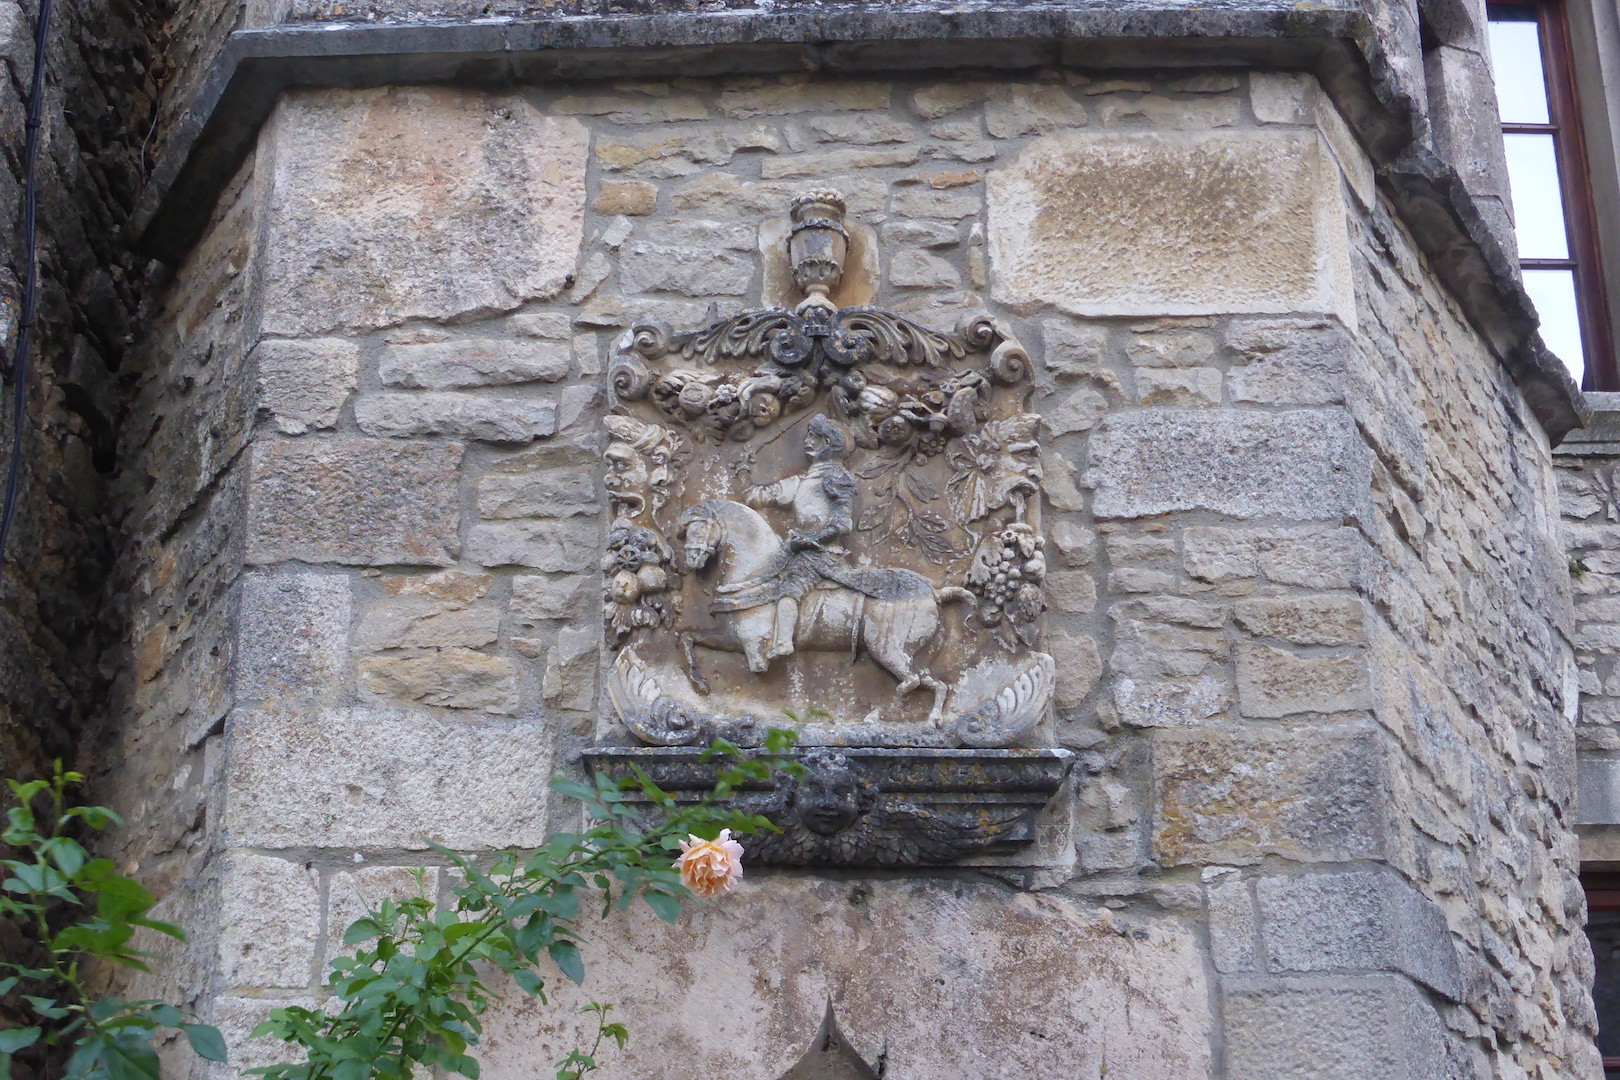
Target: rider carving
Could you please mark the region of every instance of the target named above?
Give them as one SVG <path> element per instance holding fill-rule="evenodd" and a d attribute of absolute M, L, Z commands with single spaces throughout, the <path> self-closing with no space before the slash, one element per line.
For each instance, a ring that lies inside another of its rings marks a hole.
<path fill-rule="evenodd" d="M 736 612 L 775 602 L 775 622 L 766 655 L 769 660 L 794 653 L 799 602 L 809 590 L 827 582 L 864 591 L 841 561 L 847 553 L 838 541 L 854 529 L 853 505 L 857 479 L 841 464 L 853 448 L 851 439 L 841 426 L 822 414 L 812 418 L 806 433 L 805 450 L 812 464 L 806 471 L 771 484 L 751 486 L 744 499 L 750 505 L 792 509 L 796 527 L 789 532 L 783 552 L 764 575 L 717 588 L 717 597 L 710 606 L 711 612 Z"/>

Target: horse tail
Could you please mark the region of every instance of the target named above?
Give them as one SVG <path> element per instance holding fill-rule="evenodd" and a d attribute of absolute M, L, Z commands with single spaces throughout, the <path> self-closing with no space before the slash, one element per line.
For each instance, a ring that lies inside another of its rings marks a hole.
<path fill-rule="evenodd" d="M 966 603 L 973 607 L 977 606 L 977 596 L 966 588 L 952 586 L 934 590 L 934 598 L 937 604 L 945 604 L 958 601 Z"/>

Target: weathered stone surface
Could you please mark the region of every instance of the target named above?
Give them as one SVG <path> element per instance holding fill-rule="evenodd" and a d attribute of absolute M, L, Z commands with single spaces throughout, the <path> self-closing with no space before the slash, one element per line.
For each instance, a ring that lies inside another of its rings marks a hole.
<path fill-rule="evenodd" d="M 480 516 L 490 519 L 537 517 L 564 517 L 593 513 L 598 509 L 598 483 L 594 473 L 571 469 L 552 469 L 523 474 L 490 474 L 480 479 L 478 487 L 478 509 Z"/>
<path fill-rule="evenodd" d="M 652 213 L 655 209 L 658 189 L 654 184 L 643 181 L 627 181 L 623 182 L 604 182 L 593 205 L 593 210 L 598 214 L 611 215 L 645 216 Z"/>
<path fill-rule="evenodd" d="M 341 943 L 348 927 L 388 899 L 398 900 L 423 896 L 429 899 L 437 898 L 440 871 L 434 867 L 394 866 L 375 865 L 359 867 L 334 873 L 329 877 L 326 916 L 326 931 L 322 959 L 323 963 L 350 950 Z"/>
<path fill-rule="evenodd" d="M 230 852 L 220 876 L 220 975 L 228 988 L 304 989 L 310 984 L 320 931 L 319 881 L 316 872 L 302 863 L 244 852 Z"/>
<path fill-rule="evenodd" d="M 415 318 L 444 319 L 479 310 L 503 310 L 558 294 L 574 269 L 582 241 L 587 130 L 578 120 L 542 116 L 522 94 L 494 94 L 460 87 L 398 87 L 381 89 L 297 91 L 284 96 L 267 135 L 272 149 L 260 159 L 271 186 L 265 227 L 264 332 L 292 336 L 343 327 L 371 328 Z"/>
<path fill-rule="evenodd" d="M 802 177 L 819 177 L 855 169 L 898 167 L 915 164 L 920 154 L 917 147 L 902 148 L 825 150 L 817 152 L 770 159 L 762 162 L 760 175 L 762 180 Z"/>
<path fill-rule="evenodd" d="M 893 253 L 890 258 L 889 280 L 892 285 L 901 287 L 952 288 L 960 285 L 960 274 L 953 265 L 944 259 L 926 252 L 917 250 L 902 250 Z"/>
<path fill-rule="evenodd" d="M 1224 980 L 1223 1010 L 1228 1032 L 1226 1054 L 1228 1075 L 1234 1080 L 1274 1080 L 1278 1077 L 1333 1077 L 1345 1080 L 1457 1080 L 1478 1075 L 1448 1054 L 1444 1028 L 1433 1007 L 1416 987 L 1400 976 L 1376 975 L 1352 977 L 1281 979 L 1240 978 Z"/>
<path fill-rule="evenodd" d="M 274 339 L 261 342 L 254 350 L 252 361 L 257 371 L 260 408 L 270 411 L 279 430 L 287 434 L 300 434 L 311 428 L 330 428 L 336 425 L 343 405 L 357 386 L 359 349 L 356 343 L 342 339 L 329 338 L 310 341 Z"/>
<path fill-rule="evenodd" d="M 1268 970 L 1274 973 L 1319 973 L 1362 970 L 1389 971 L 1406 975 L 1451 1000 L 1462 1000 L 1463 986 L 1458 959 L 1443 911 L 1390 869 L 1263 877 L 1255 885 Z"/>
<path fill-rule="evenodd" d="M 1055 661 L 1057 676 L 1053 702 L 1060 707 L 1073 707 L 1082 704 L 1101 676 L 1102 664 L 1097 644 L 1094 637 L 1054 630 L 1048 633 L 1044 646 Z"/>
<path fill-rule="evenodd" d="M 1352 306 L 1347 230 L 1337 167 L 1315 134 L 1277 130 L 1221 133 L 1067 133 L 1044 136 L 1029 145 L 1014 163 L 989 175 L 989 240 L 996 298 L 1015 304 L 1042 302 L 1082 315 L 1181 315 L 1238 312 L 1342 311 Z M 1087 213 L 1072 213 L 1082 203 Z"/>
<path fill-rule="evenodd" d="M 1236 651 L 1237 688 L 1240 712 L 1251 718 L 1276 718 L 1297 713 L 1323 713 L 1366 709 L 1372 704 L 1366 657 L 1360 653 L 1296 653 L 1259 643 L 1242 643 Z"/>
<path fill-rule="evenodd" d="M 1211 368 L 1163 369 L 1142 369 L 1135 372 L 1135 385 L 1138 404 L 1144 406 L 1162 406 L 1178 408 L 1219 406 L 1222 402 L 1222 376 L 1219 370 Z"/>
<path fill-rule="evenodd" d="M 961 1080 L 966 1077 L 1099 1075 L 1136 1080 L 1204 1080 L 1210 1068 L 1208 992 L 1194 934 L 1171 920 L 1131 919 L 985 883 L 750 878 L 720 906 L 696 907 L 672 929 L 638 906 L 593 940 L 588 988 L 555 982 L 556 1003 L 543 1010 L 513 995 L 488 1017 L 486 1080 L 532 1075 L 528 1062 L 557 1060 L 587 1032 L 575 1006 L 597 997 L 618 1003 L 614 1015 L 638 1035 L 614 1061 L 626 1074 L 653 1080 L 683 1080 L 694 1075 L 779 1077 L 803 1055 L 832 999 L 841 1030 L 866 1061 L 885 1060 L 890 1075 L 926 1080 Z M 725 1002 L 723 1023 L 713 1023 L 713 1002 Z M 674 968 L 657 958 L 682 957 Z"/>
<path fill-rule="evenodd" d="M 1188 329 L 1152 329 L 1133 334 L 1126 347 L 1126 355 L 1132 365 L 1141 368 L 1196 368 L 1211 362 L 1215 349 L 1215 342 L 1211 335 L 1203 331 Z"/>
<path fill-rule="evenodd" d="M 387 655 L 366 658 L 359 663 L 359 684 L 377 697 L 396 702 L 413 702 L 442 707 L 511 715 L 518 709 L 517 674 L 512 660 L 462 647 L 448 647 L 407 655 Z M 492 614 L 474 615 L 474 626 L 463 637 L 481 637 L 498 623 Z M 456 634 L 440 634 L 446 638 L 455 638 Z"/>
<path fill-rule="evenodd" d="M 735 252 L 697 247 L 680 247 L 636 241 L 626 245 L 621 253 L 621 274 L 624 288 L 631 292 L 669 292 L 688 296 L 743 295 L 753 281 L 755 270 L 752 260 Z"/>
<path fill-rule="evenodd" d="M 1060 386 L 1051 399 L 1040 403 L 1042 427 L 1049 436 L 1054 438 L 1069 434 L 1092 430 L 1108 411 L 1108 401 L 1103 395 L 1087 386 Z"/>
<path fill-rule="evenodd" d="M 1137 413 L 1107 417 L 1091 437 L 1091 463 L 1083 482 L 1095 489 L 1094 512 L 1100 517 L 1139 517 L 1201 509 L 1243 518 L 1273 515 L 1298 519 L 1336 518 L 1353 513 L 1364 502 L 1370 482 L 1368 454 L 1349 416 L 1337 410 L 1299 410 L 1272 413 L 1193 410 L 1148 410 Z"/>
<path fill-rule="evenodd" d="M 402 438 L 446 435 L 497 443 L 523 443 L 555 434 L 557 403 L 538 399 L 491 397 L 467 393 L 382 393 L 364 394 L 355 407 L 356 423 L 365 433 L 379 437 Z"/>
<path fill-rule="evenodd" d="M 1258 924 L 1249 881 L 1227 868 L 1225 873 L 1211 879 L 1212 870 L 1205 870 L 1207 906 L 1209 914 L 1211 954 L 1216 970 L 1224 974 L 1251 972 L 1259 970 L 1257 945 Z"/>
<path fill-rule="evenodd" d="M 510 721 L 443 720 L 420 712 L 383 709 L 339 709 L 290 713 L 242 711 L 231 721 L 232 752 L 225 765 L 224 826 L 232 844 L 270 849 L 307 847 L 421 849 L 426 836 L 459 850 L 539 846 L 546 833 L 544 807 L 553 765 L 550 732 L 536 725 Z"/>
<path fill-rule="evenodd" d="M 1302 645 L 1333 646 L 1356 644 L 1365 640 L 1364 623 L 1366 615 L 1362 602 L 1354 597 L 1338 595 L 1308 595 L 1284 597 L 1258 597 L 1241 600 L 1233 607 L 1238 624 L 1257 637 L 1276 638 Z"/>
<path fill-rule="evenodd" d="M 515 576 L 512 580 L 512 593 L 509 610 L 514 619 L 530 622 L 569 618 L 581 610 L 589 593 L 588 580 L 583 577 L 555 577 L 529 574 Z"/>
<path fill-rule="evenodd" d="M 812 111 L 837 111 L 879 109 L 888 106 L 892 92 L 888 84 L 853 80 L 818 84 L 813 89 L 794 79 L 779 85 L 722 92 L 720 96 L 720 110 L 733 119 Z"/>
<path fill-rule="evenodd" d="M 385 386 L 435 390 L 554 381 L 564 378 L 569 370 L 571 348 L 567 341 L 508 341 L 497 339 L 477 338 L 438 343 L 385 345 L 378 362 L 378 377 Z"/>
<path fill-rule="evenodd" d="M 468 537 L 467 554 L 482 566 L 525 566 L 549 572 L 579 572 L 594 566 L 601 553 L 600 526 L 595 520 L 540 520 L 521 519 L 479 524 L 472 529 Z"/>
<path fill-rule="evenodd" d="M 408 648 L 445 648 L 454 646 L 480 648 L 493 644 L 498 636 L 501 612 L 493 605 L 479 605 L 470 608 L 422 597 L 404 597 L 371 607 L 355 629 L 355 643 L 359 648 L 373 650 Z"/>
<path fill-rule="evenodd" d="M 1194 527 L 1185 531 L 1186 569 L 1193 578 L 1218 584 L 1260 577 L 1275 583 L 1315 589 L 1348 588 L 1361 582 L 1364 544 L 1355 529 L 1336 527 L 1274 528 L 1243 529 Z"/>
<path fill-rule="evenodd" d="M 348 636 L 352 605 L 350 579 L 346 574 L 301 573 L 277 574 L 261 572 L 249 574 L 243 579 L 235 664 L 235 700 L 275 705 L 308 704 L 335 704 L 346 687 L 348 672 Z"/>
<path fill-rule="evenodd" d="M 542 690 L 542 697 L 548 705 L 565 710 L 589 711 L 595 703 L 599 648 L 603 634 L 593 626 L 583 628 L 562 628 L 549 652 Z"/>
<path fill-rule="evenodd" d="M 427 597 L 460 605 L 469 604 L 487 595 L 494 581 L 492 575 L 454 570 L 445 570 L 431 573 L 408 575 L 394 574 L 383 577 L 382 586 L 388 596 Z"/>
<path fill-rule="evenodd" d="M 1088 325 L 1065 319 L 1048 319 L 1041 324 L 1044 345 L 1043 356 L 1045 369 L 1057 377 L 1083 377 L 1095 379 L 1110 385 L 1117 385 L 1117 377 L 1107 366 L 1108 336 L 1106 327 Z"/>
<path fill-rule="evenodd" d="M 249 473 L 247 561 L 255 565 L 290 560 L 377 565 L 450 565 L 456 546 L 457 517 L 456 474 L 463 448 L 447 443 L 401 442 L 342 437 L 322 440 L 259 441 L 250 450 Z"/>
<path fill-rule="evenodd" d="M 1156 857 L 1167 865 L 1221 863 L 1249 865 L 1271 854 L 1306 862 L 1383 857 L 1388 848 L 1391 824 L 1386 755 L 1380 736 L 1368 726 L 1342 726 L 1272 731 L 1205 731 L 1156 733 L 1153 754 L 1155 804 L 1154 827 Z"/>
<path fill-rule="evenodd" d="M 765 123 L 712 125 L 682 129 L 654 129 L 616 138 L 604 138 L 597 143 L 595 155 L 605 168 L 615 171 L 634 171 L 657 179 L 696 174 L 706 166 L 727 164 L 738 151 L 751 150 L 774 152 L 782 150 L 782 139 L 775 127 Z"/>
<path fill-rule="evenodd" d="M 1348 361 L 1355 347 L 1347 332 L 1337 323 L 1325 320 L 1242 320 L 1230 325 L 1225 341 L 1233 356 L 1233 366 L 1227 379 L 1233 401 L 1266 404 L 1323 405 L 1344 402 L 1351 365 Z"/>
<path fill-rule="evenodd" d="M 1013 138 L 1029 135 L 1042 135 L 1063 129 L 1086 126 L 1089 121 L 1085 109 L 1070 93 L 1066 86 L 1046 84 L 1011 84 L 997 87 L 991 94 L 985 106 L 985 122 L 988 133 L 994 138 Z"/>

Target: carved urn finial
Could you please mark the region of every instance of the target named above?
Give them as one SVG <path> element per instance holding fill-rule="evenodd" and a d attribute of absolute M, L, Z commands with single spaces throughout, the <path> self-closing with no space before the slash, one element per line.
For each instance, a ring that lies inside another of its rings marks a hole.
<path fill-rule="evenodd" d="M 848 246 L 848 234 L 844 225 L 846 206 L 842 193 L 830 190 L 802 192 L 791 201 L 791 213 L 793 223 L 789 238 L 789 255 L 794 281 L 807 295 L 800 308 L 815 306 L 836 310 L 836 305 L 828 295 L 841 279 Z"/>

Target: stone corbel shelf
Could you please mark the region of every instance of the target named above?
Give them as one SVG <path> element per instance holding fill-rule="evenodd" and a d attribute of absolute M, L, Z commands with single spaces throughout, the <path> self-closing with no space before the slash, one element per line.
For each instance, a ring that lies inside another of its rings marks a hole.
<path fill-rule="evenodd" d="M 736 808 L 768 817 L 783 832 L 743 838 L 749 860 L 778 865 L 880 868 L 946 865 L 969 857 L 1006 853 L 1035 840 L 1037 816 L 1062 786 L 1074 757 L 1063 749 L 959 749 L 810 747 L 788 756 L 806 768 L 802 778 L 745 786 L 731 801 Z M 693 802 L 712 789 L 722 764 L 700 760 L 704 750 L 696 747 L 602 747 L 582 752 L 589 769 L 619 780 L 632 775 L 634 765 L 680 802 Z M 634 795 L 626 801 L 646 803 Z"/>

